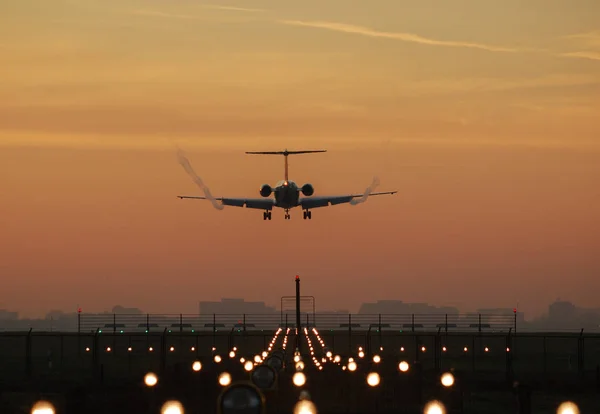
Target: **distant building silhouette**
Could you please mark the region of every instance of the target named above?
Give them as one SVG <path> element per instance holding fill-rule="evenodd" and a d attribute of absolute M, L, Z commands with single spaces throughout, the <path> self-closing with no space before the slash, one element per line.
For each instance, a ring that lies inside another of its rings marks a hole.
<path fill-rule="evenodd" d="M 235 298 L 223 298 L 220 302 L 212 301 L 203 301 L 199 302 L 199 315 L 226 314 L 233 314 L 237 315 L 248 314 L 270 314 L 279 312 L 275 308 L 268 306 L 263 302 L 247 302 L 243 299 Z"/>
<path fill-rule="evenodd" d="M 5 321 L 13 321 L 18 319 L 18 312 L 12 312 L 5 309 L 0 309 L 0 320 Z"/>
<path fill-rule="evenodd" d="M 452 315 L 458 315 L 459 312 L 457 308 L 451 307 L 437 307 L 424 303 L 405 303 L 400 300 L 379 300 L 374 303 L 363 303 L 357 313 L 362 314 L 420 314 L 424 315 L 429 314 L 436 314 L 441 315 L 445 314 Z"/>

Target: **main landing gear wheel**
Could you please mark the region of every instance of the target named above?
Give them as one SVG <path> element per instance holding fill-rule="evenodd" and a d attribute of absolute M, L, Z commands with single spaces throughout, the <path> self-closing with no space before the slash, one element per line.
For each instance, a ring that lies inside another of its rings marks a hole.
<path fill-rule="evenodd" d="M 308 219 L 310 220 L 312 217 L 312 215 L 310 211 L 307 210 L 303 212 L 303 217 L 305 220 Z"/>
<path fill-rule="evenodd" d="M 263 220 L 271 220 L 271 212 L 269 211 L 267 211 L 263 213 Z"/>

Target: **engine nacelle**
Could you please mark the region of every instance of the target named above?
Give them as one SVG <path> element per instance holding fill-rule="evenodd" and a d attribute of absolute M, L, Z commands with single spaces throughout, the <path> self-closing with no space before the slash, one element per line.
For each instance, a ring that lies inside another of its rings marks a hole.
<path fill-rule="evenodd" d="M 302 186 L 301 190 L 304 196 L 310 196 L 314 194 L 314 189 L 312 185 L 308 183 Z"/>
<path fill-rule="evenodd" d="M 260 193 L 262 197 L 269 197 L 272 193 L 272 189 L 270 185 L 266 184 L 265 184 L 261 186 Z"/>

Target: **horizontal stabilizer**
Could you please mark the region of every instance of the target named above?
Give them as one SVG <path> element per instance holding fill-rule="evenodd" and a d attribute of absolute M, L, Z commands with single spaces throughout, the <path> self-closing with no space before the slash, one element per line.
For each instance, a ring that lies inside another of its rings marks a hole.
<path fill-rule="evenodd" d="M 245 153 L 247 154 L 262 155 L 284 155 L 284 156 L 297 154 L 320 153 L 326 152 L 328 150 L 306 150 L 290 151 L 286 150 L 284 151 L 249 151 Z"/>

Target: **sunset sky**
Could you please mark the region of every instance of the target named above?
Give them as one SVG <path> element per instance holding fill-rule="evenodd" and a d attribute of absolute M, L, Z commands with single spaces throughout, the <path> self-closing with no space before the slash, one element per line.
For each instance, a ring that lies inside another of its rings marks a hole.
<path fill-rule="evenodd" d="M 302 276 L 304 294 L 316 296 L 317 308 L 357 310 L 361 302 L 388 299 L 456 306 L 462 309 L 518 306 L 528 316 L 540 315 L 557 298 L 599 308 L 600 268 L 600 3 L 596 0 L 508 0 L 495 2 L 478 0 L 307 0 L 303 1 L 251 0 L 206 3 L 189 0 L 13 0 L 0 3 L 0 278 L 0 308 L 16 309 L 24 316 L 41 316 L 51 309 L 101 311 L 118 304 L 156 313 L 196 313 L 198 301 L 237 296 L 278 305 L 281 296 L 294 294 L 293 275 Z M 263 222 L 262 211 L 230 207 L 218 212 L 208 201 L 176 199 L 179 194 L 202 195 L 177 162 L 175 145 L 185 149 L 192 164 L 216 196 L 259 197 L 259 185 L 283 179 L 283 159 L 244 155 L 247 150 L 328 149 L 328 153 L 290 158 L 290 178 L 301 184 L 312 182 L 316 195 L 361 193 L 377 175 L 381 191 L 398 190 L 399 194 L 373 198 L 358 206 L 345 205 L 313 210 L 313 219 L 305 222 L 298 208 L 287 222 L 281 209 L 273 211 L 273 221 Z"/>

